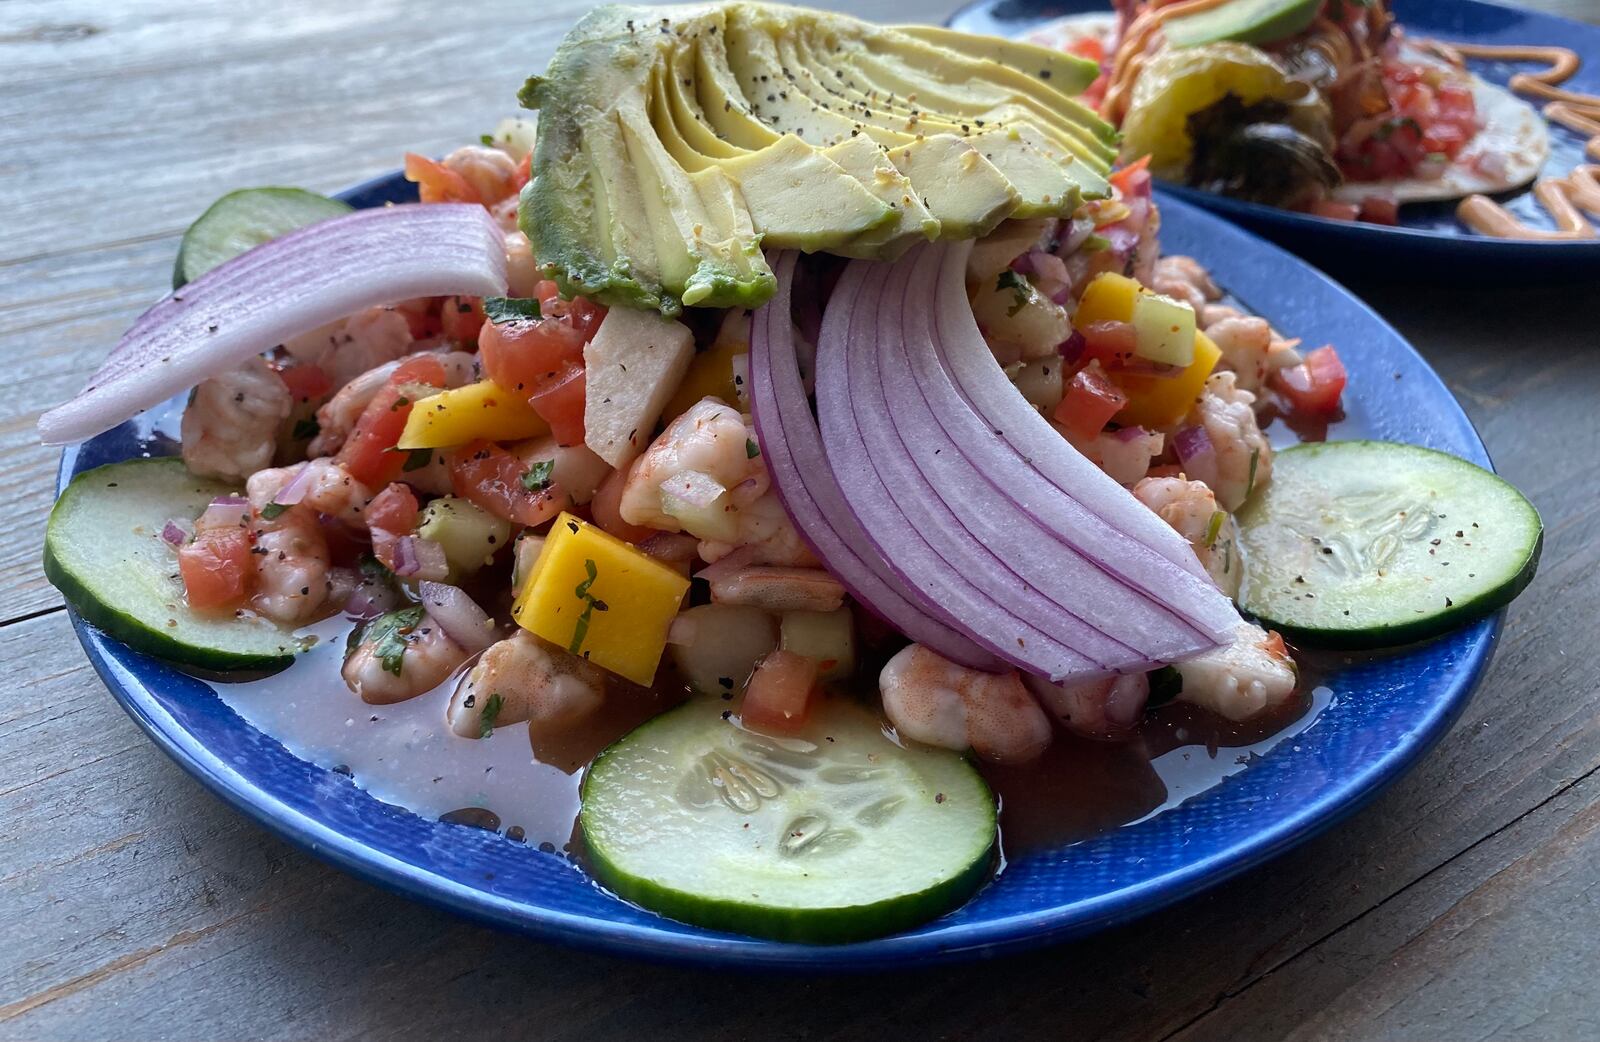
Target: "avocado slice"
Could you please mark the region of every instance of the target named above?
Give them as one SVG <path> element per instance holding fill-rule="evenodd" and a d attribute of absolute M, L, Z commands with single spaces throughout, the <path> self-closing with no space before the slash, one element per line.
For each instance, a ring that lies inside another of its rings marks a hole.
<path fill-rule="evenodd" d="M 1258 44 L 1270 43 L 1302 32 L 1314 22 L 1322 6 L 1321 0 L 1231 0 L 1211 9 L 1169 19 L 1163 26 L 1165 37 L 1174 47 L 1189 47 L 1224 41 Z"/>
<path fill-rule="evenodd" d="M 1088 63 L 1043 49 L 938 30 L 880 28 L 842 15 L 750 2 L 713 2 L 680 7 L 601 6 L 590 11 L 561 42 L 544 76 L 530 79 L 520 97 L 541 112 L 541 129 L 520 215 L 537 257 L 566 292 L 590 295 L 609 305 L 675 312 L 684 306 L 755 307 L 769 298 L 775 284 L 761 247 L 794 248 L 868 258 L 894 258 L 919 240 L 981 236 L 1005 218 L 1065 214 L 1084 197 L 1102 196 L 1117 140 L 1115 131 L 1072 97 L 1094 74 Z"/>

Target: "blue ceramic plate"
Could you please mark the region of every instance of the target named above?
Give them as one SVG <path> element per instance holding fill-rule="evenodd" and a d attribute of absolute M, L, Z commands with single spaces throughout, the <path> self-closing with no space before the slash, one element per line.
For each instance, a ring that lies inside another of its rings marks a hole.
<path fill-rule="evenodd" d="M 912 932 L 851 946 L 813 947 L 753 940 L 670 922 L 608 896 L 562 859 L 487 831 L 423 818 L 369 796 L 345 776 L 298 759 L 225 706 L 208 684 L 132 651 L 75 618 L 80 641 L 115 697 L 163 750 L 213 791 L 269 829 L 359 877 L 483 921 L 549 939 L 635 955 L 744 966 L 860 969 L 968 958 L 1082 934 L 1178 900 L 1276 854 L 1348 815 L 1417 761 L 1459 715 L 1490 659 L 1500 622 L 1490 618 L 1431 643 L 1345 668 L 1325 680 L 1334 700 L 1311 725 L 1210 790 L 1144 821 L 1074 844 L 1013 860 L 1000 877 L 961 909 Z M 1343 436 L 1367 435 L 1431 446 L 1488 465 L 1484 445 L 1441 381 L 1394 329 L 1338 285 L 1282 251 L 1182 201 L 1165 199 L 1162 236 L 1168 250 L 1203 257 L 1219 281 L 1287 333 L 1337 343 L 1351 374 Z M 179 400 L 64 453 L 59 479 L 62 486 L 81 470 L 140 454 L 173 452 L 179 405 Z M 393 174 L 345 193 L 359 207 L 413 198 L 411 186 Z M 1220 753 L 1230 765 L 1243 750 Z"/>
<path fill-rule="evenodd" d="M 1474 281 L 1528 281 L 1551 278 L 1568 279 L 1600 272 L 1600 240 L 1543 242 L 1494 239 L 1471 232 L 1454 218 L 1455 202 L 1402 206 L 1399 227 L 1330 220 L 1223 197 L 1185 187 L 1163 184 L 1169 191 L 1227 217 L 1332 270 L 1407 272 L 1410 279 L 1464 276 Z M 1566 88 L 1600 94 L 1600 27 L 1479 0 L 1391 0 L 1390 8 L 1410 35 L 1465 43 L 1566 46 L 1578 52 L 1584 62 Z M 976 0 L 950 16 L 949 26 L 969 32 L 1015 37 L 1058 17 L 1088 12 L 1109 12 L 1111 0 Z M 1561 125 L 1550 124 L 1551 154 L 1542 172 L 1548 176 L 1563 176 L 1584 161 L 1584 137 Z M 1527 189 L 1500 201 L 1529 226 L 1554 227 L 1547 214 Z M 1514 72 L 1538 67 L 1472 60 L 1469 66 L 1486 80 L 1505 86 Z"/>

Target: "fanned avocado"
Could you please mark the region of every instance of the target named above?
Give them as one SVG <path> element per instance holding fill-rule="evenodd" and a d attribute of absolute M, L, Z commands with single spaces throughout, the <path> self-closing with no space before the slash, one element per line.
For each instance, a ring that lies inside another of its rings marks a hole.
<path fill-rule="evenodd" d="M 1258 44 L 1268 43 L 1298 34 L 1310 26 L 1322 7 L 1322 0 L 1230 0 L 1222 5 L 1191 14 L 1170 19 L 1163 26 L 1165 36 L 1173 46 L 1188 47 L 1224 41 Z"/>
<path fill-rule="evenodd" d="M 530 78 L 520 97 L 541 112 L 541 130 L 520 215 L 537 257 L 567 293 L 583 293 L 609 304 L 675 312 L 684 305 L 757 307 L 774 291 L 762 246 L 891 260 L 917 241 L 980 236 L 1006 218 L 1067 215 L 1086 197 L 1104 196 L 1116 132 L 1073 98 L 1093 77 L 1093 67 L 1067 55 L 940 30 L 882 28 L 840 15 L 762 3 L 723 2 L 659 8 L 608 6 L 592 9 L 563 40 L 543 77 Z"/>

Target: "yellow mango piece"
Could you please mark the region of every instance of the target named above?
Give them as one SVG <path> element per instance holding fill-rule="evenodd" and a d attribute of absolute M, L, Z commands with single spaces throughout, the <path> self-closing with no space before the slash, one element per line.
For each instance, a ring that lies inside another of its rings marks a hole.
<path fill-rule="evenodd" d="M 678 571 L 565 511 L 557 517 L 513 607 L 512 617 L 525 629 L 641 686 L 652 682 L 665 646 L 668 629 L 689 587 L 689 580 Z"/>
<path fill-rule="evenodd" d="M 482 438 L 494 441 L 521 440 L 549 433 L 550 427 L 523 399 L 488 380 L 484 380 L 421 398 L 414 405 L 396 448 L 403 450 L 452 447 Z"/>
<path fill-rule="evenodd" d="M 1221 357 L 1220 349 L 1202 332 L 1196 331 L 1194 342 L 1194 357 L 1192 363 L 1176 376 L 1166 378 L 1137 375 L 1108 374 L 1129 397 L 1129 402 L 1115 417 L 1115 422 L 1125 426 L 1137 425 L 1149 428 L 1164 428 L 1181 420 L 1196 402 L 1208 377 Z"/>
<path fill-rule="evenodd" d="M 1108 321 L 1131 322 L 1135 299 L 1145 290 L 1136 280 L 1116 273 L 1106 272 L 1095 277 L 1085 289 L 1074 318 L 1074 325 L 1080 328 L 1094 323 Z"/>
<path fill-rule="evenodd" d="M 1108 371 L 1108 375 L 1129 398 L 1129 402 L 1113 419 L 1122 426 L 1136 425 L 1152 428 L 1166 427 L 1182 419 L 1198 398 L 1206 380 L 1220 358 L 1220 350 L 1203 332 L 1195 331 L 1193 361 L 1177 376 L 1165 378 Z M 1132 278 L 1109 272 L 1098 276 L 1086 287 L 1074 319 L 1074 325 L 1080 328 L 1096 322 L 1109 321 L 1128 322 L 1132 319 L 1136 298 L 1151 292 Z"/>
<path fill-rule="evenodd" d="M 749 345 L 735 341 L 719 339 L 717 343 L 694 356 L 687 373 L 665 408 L 661 418 L 667 422 L 684 412 L 705 397 L 714 397 L 738 409 L 738 389 L 734 383 L 733 362 L 736 357 L 748 353 Z"/>

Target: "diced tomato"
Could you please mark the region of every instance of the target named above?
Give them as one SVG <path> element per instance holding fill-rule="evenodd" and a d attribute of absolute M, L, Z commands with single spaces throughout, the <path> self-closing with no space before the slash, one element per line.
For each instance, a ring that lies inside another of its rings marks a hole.
<path fill-rule="evenodd" d="M 586 340 L 593 336 L 606 312 L 604 307 L 586 298 L 578 297 L 567 300 L 561 297 L 557 283 L 551 280 L 543 280 L 536 284 L 534 296 L 540 300 L 542 313 L 548 317 L 567 317 L 573 326 L 583 333 Z"/>
<path fill-rule="evenodd" d="M 531 179 L 531 165 L 533 154 L 530 150 L 517 165 L 514 177 L 514 182 L 519 192 Z"/>
<path fill-rule="evenodd" d="M 1355 221 L 1359 213 L 1358 205 L 1332 200 L 1319 200 L 1311 205 L 1309 212 L 1315 216 L 1344 221 Z"/>
<path fill-rule="evenodd" d="M 478 340 L 485 318 L 481 297 L 445 297 L 440 312 L 440 317 L 443 334 L 454 342 L 464 345 L 474 344 Z"/>
<path fill-rule="evenodd" d="M 590 504 L 592 518 L 595 524 L 608 533 L 628 542 L 638 544 L 657 534 L 657 530 L 624 522 L 620 514 L 620 503 L 630 468 L 612 471 L 599 486 Z"/>
<path fill-rule="evenodd" d="M 746 687 L 740 713 L 742 725 L 753 730 L 770 733 L 790 733 L 800 730 L 807 720 L 818 675 L 818 663 L 809 657 L 785 650 L 777 650 L 768 654 L 757 667 Z"/>
<path fill-rule="evenodd" d="M 370 486 L 386 484 L 399 474 L 404 463 L 404 454 L 394 451 L 410 413 L 415 395 L 412 385 L 425 385 L 441 389 L 445 384 L 445 372 L 438 358 L 428 355 L 418 355 L 405 359 L 364 409 L 351 435 L 336 458 L 352 477 Z"/>
<path fill-rule="evenodd" d="M 1294 411 L 1313 416 L 1328 416 L 1338 411 L 1342 393 L 1347 381 L 1347 373 L 1334 348 L 1330 345 L 1309 352 L 1302 364 L 1278 371 L 1274 379 L 1274 386 L 1289 402 Z"/>
<path fill-rule="evenodd" d="M 557 514 L 568 502 L 568 497 L 553 484 L 535 491 L 527 489 L 522 480 L 528 469 L 527 463 L 491 442 L 481 439 L 458 449 L 449 456 L 452 486 L 455 493 L 500 518 L 529 527 L 541 524 Z"/>
<path fill-rule="evenodd" d="M 1150 181 L 1151 176 L 1148 171 L 1151 156 L 1147 154 L 1113 173 L 1108 180 L 1125 196 L 1135 194 Z"/>
<path fill-rule="evenodd" d="M 565 375 L 569 366 L 582 363 L 582 353 L 586 338 L 582 331 L 558 317 L 547 317 L 536 320 L 485 325 L 479 332 L 479 353 L 486 375 L 502 388 L 530 396 Z"/>
<path fill-rule="evenodd" d="M 1105 48 L 1101 39 L 1094 36 L 1084 36 L 1073 41 L 1065 48 L 1066 52 L 1098 63 L 1103 61 L 1105 57 Z"/>
<path fill-rule="evenodd" d="M 1098 365 L 1091 364 L 1078 372 L 1069 380 L 1063 397 L 1054 411 L 1054 418 L 1078 439 L 1087 440 L 1099 434 L 1116 413 L 1127 404 L 1127 396 L 1109 380 Z"/>
<path fill-rule="evenodd" d="M 423 156 L 406 152 L 404 159 L 404 176 L 408 180 L 418 184 L 420 200 L 424 203 L 456 202 L 482 204 L 483 200 L 477 190 L 461 175 L 438 162 Z"/>
<path fill-rule="evenodd" d="M 254 573 L 249 532 L 241 528 L 219 528 L 200 533 L 194 541 L 180 548 L 178 554 L 179 570 L 191 608 L 204 610 L 230 609 L 241 605 L 247 596 Z"/>
<path fill-rule="evenodd" d="M 570 446 L 582 444 L 585 438 L 584 420 L 586 385 L 586 371 L 582 366 L 569 364 L 560 376 L 529 397 L 529 404 L 549 425 L 559 445 Z"/>
<path fill-rule="evenodd" d="M 416 496 L 409 486 L 395 481 L 374 497 L 364 510 L 364 517 L 369 528 L 381 530 L 398 535 L 410 532 L 415 526 L 419 510 L 419 503 Z"/>
<path fill-rule="evenodd" d="M 317 364 L 301 362 L 278 370 L 278 374 L 295 401 L 306 402 L 322 398 L 332 389 L 331 381 L 326 372 Z"/>
<path fill-rule="evenodd" d="M 1081 358 L 1088 360 L 1097 360 L 1107 368 L 1116 368 L 1127 365 L 1134 357 L 1137 341 L 1136 333 L 1131 323 L 1119 321 L 1102 321 L 1089 323 L 1078 330 L 1084 336 L 1085 346 Z"/>
<path fill-rule="evenodd" d="M 411 337 L 415 340 L 425 339 L 441 333 L 440 303 L 445 298 L 417 298 L 394 305 L 394 309 L 406 320 Z"/>
<path fill-rule="evenodd" d="M 1360 206 L 1358 219 L 1365 222 L 1392 226 L 1398 224 L 1399 203 L 1393 198 L 1375 196 L 1364 199 Z"/>

